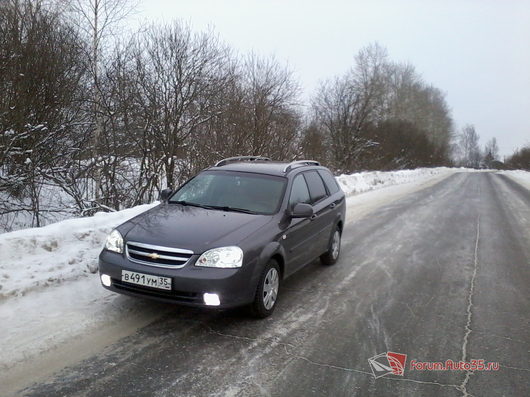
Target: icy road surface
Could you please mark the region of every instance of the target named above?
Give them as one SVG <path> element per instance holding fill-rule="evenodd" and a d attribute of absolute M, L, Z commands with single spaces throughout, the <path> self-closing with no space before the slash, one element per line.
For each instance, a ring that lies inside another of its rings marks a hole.
<path fill-rule="evenodd" d="M 95 341 L 92 345 L 80 341 L 78 350 L 58 351 L 49 365 L 61 367 L 61 362 L 70 366 L 18 393 L 31 396 L 201 396 L 205 395 L 236 396 L 270 395 L 275 396 L 466 396 L 530 396 L 530 191 L 505 175 L 478 172 L 453 174 L 416 189 L 398 186 L 350 198 L 340 262 L 332 267 L 323 267 L 316 261 L 286 281 L 274 316 L 260 321 L 248 319 L 243 311 L 212 312 L 146 302 L 120 296 L 112 307 L 101 307 L 109 314 L 116 313 L 116 320 Z M 429 362 L 449 360 L 455 361 L 477 359 L 500 363 L 500 369 L 494 372 L 438 371 L 434 372 L 410 370 L 410 360 Z M 408 354 L 404 377 L 392 375 L 374 379 L 367 359 L 387 351 Z M 34 373 L 11 370 L 12 374 L 30 383 Z M 136 320 L 136 332 L 127 331 Z M 121 308 L 127 315 L 118 315 Z"/>

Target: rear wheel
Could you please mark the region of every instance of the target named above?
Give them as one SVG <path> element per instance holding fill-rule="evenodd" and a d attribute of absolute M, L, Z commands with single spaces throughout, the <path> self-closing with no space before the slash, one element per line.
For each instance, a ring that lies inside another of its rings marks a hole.
<path fill-rule="evenodd" d="M 336 263 L 338 259 L 340 254 L 341 242 L 341 232 L 339 226 L 337 226 L 331 237 L 328 247 L 328 251 L 320 256 L 321 262 L 325 265 L 332 265 Z"/>
<path fill-rule="evenodd" d="M 280 284 L 280 271 L 278 263 L 275 260 L 271 259 L 265 267 L 261 275 L 258 285 L 255 298 L 251 308 L 253 316 L 260 318 L 264 318 L 272 314 L 276 305 Z"/>

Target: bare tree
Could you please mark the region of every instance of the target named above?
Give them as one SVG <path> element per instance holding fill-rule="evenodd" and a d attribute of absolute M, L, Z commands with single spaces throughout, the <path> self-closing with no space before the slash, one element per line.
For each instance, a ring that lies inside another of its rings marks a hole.
<path fill-rule="evenodd" d="M 356 63 L 353 69 L 345 76 L 323 84 L 314 99 L 312 104 L 316 121 L 325 134 L 330 137 L 330 144 L 333 166 L 342 172 L 348 172 L 361 168 L 360 155 L 375 144 L 365 136 L 366 127 L 371 122 L 380 119 L 384 103 L 387 54 L 385 50 L 376 43 L 360 51 L 356 58 Z"/>
<path fill-rule="evenodd" d="M 495 161 L 498 161 L 499 157 L 499 149 L 497 143 L 496 137 L 492 137 L 485 145 L 484 152 L 484 161 L 485 163 L 488 168 L 492 168 L 493 165 Z"/>
<path fill-rule="evenodd" d="M 467 125 L 463 128 L 459 138 L 459 163 L 463 166 L 474 168 L 479 168 L 481 161 L 482 156 L 479 145 L 479 140 L 480 138 L 475 129 L 473 125 Z"/>
<path fill-rule="evenodd" d="M 277 159 L 287 159 L 294 158 L 298 151 L 298 142 L 301 116 L 298 101 L 299 87 L 290 70 L 272 57 L 264 58 L 251 53 L 241 62 L 231 62 L 232 77 L 230 83 L 225 85 L 216 98 L 218 113 L 200 129 L 202 133 L 195 142 L 198 146 L 197 154 L 204 160 L 203 167 L 222 157 L 245 154 L 265 155 Z"/>
<path fill-rule="evenodd" d="M 369 130 L 369 135 L 372 140 L 377 143 L 363 158 L 363 162 L 368 169 L 387 170 L 422 167 L 428 167 L 438 165 L 443 159 L 438 158 L 436 145 L 431 141 L 426 133 L 416 125 L 408 121 L 395 119 L 389 119 L 372 126 Z"/>
<path fill-rule="evenodd" d="M 516 169 L 521 169 L 530 171 L 530 145 L 527 144 L 526 146 L 516 150 L 514 152 L 507 160 L 506 163 L 509 168 Z"/>
<path fill-rule="evenodd" d="M 56 169 L 69 167 L 69 161 L 77 150 L 79 141 L 83 139 L 79 106 L 84 99 L 83 94 L 84 60 L 78 37 L 73 29 L 62 21 L 59 14 L 46 8 L 38 1 L 13 1 L 0 2 L 0 89 L 3 93 L 0 97 L 0 190 L 8 195 L 3 197 L 2 205 L 6 211 L 21 210 L 32 214 L 34 225 L 41 226 L 41 214 L 53 210 L 41 208 L 41 190 L 48 184 Z"/>
<path fill-rule="evenodd" d="M 302 131 L 302 136 L 300 146 L 303 158 L 314 159 L 324 164 L 328 164 L 329 160 L 329 155 L 328 150 L 329 144 L 327 138 L 320 128 L 318 124 L 311 120 L 310 120 Z"/>
<path fill-rule="evenodd" d="M 313 121 L 328 139 L 324 140 L 331 153 L 330 159 L 333 167 L 340 172 L 345 172 L 363 169 L 370 167 L 401 167 L 403 163 L 439 165 L 449 163 L 453 124 L 449 109 L 445 100 L 445 95 L 438 89 L 425 83 L 411 64 L 397 64 L 390 61 L 385 49 L 376 44 L 372 44 L 359 52 L 355 59 L 355 65 L 346 75 L 334 79 L 323 84 L 312 102 L 314 114 Z M 412 145 L 404 162 L 388 143 L 394 142 L 400 147 L 399 142 L 386 134 L 393 134 Z M 424 142 L 424 153 L 419 153 L 416 142 Z M 409 126 L 409 137 L 405 139 L 405 126 Z M 389 156 L 398 156 L 390 162 Z"/>
<path fill-rule="evenodd" d="M 95 171 L 94 175 L 95 181 L 95 201 L 100 202 L 101 186 L 101 168 L 98 163 L 100 151 L 101 138 L 104 126 L 102 105 L 104 101 L 103 94 L 103 90 L 100 84 L 100 77 L 102 66 L 102 52 L 104 48 L 105 38 L 109 36 L 118 23 L 127 17 L 134 9 L 136 5 L 136 1 L 128 0 L 72 0 L 66 2 L 72 13 L 76 25 L 85 36 L 90 44 L 90 68 L 92 76 L 92 100 L 94 123 L 92 153 L 95 163 Z"/>
<path fill-rule="evenodd" d="M 298 122 L 296 113 L 297 97 L 299 93 L 299 85 L 294 79 L 291 71 L 281 65 L 273 58 L 262 58 L 250 53 L 243 64 L 243 79 L 244 101 L 242 111 L 247 117 L 246 133 L 243 137 L 243 142 L 249 142 L 248 153 L 256 155 L 265 154 L 282 160 L 292 154 L 292 146 L 297 130 Z"/>
<path fill-rule="evenodd" d="M 393 64 L 389 65 L 389 86 L 387 104 L 387 113 L 384 119 L 392 119 L 410 122 L 418 129 L 425 133 L 436 149 L 436 156 L 440 159 L 449 158 L 450 146 L 453 135 L 453 123 L 444 93 L 431 85 L 426 84 L 410 64 Z"/>
<path fill-rule="evenodd" d="M 182 173 L 189 173 L 189 169 L 194 167 L 197 157 L 196 147 L 192 144 L 201 127 L 215 117 L 218 113 L 215 100 L 233 77 L 227 65 L 230 61 L 230 50 L 221 44 L 217 36 L 211 32 L 201 33 L 193 33 L 189 26 L 177 23 L 160 28 L 152 26 L 144 36 L 138 39 L 134 48 L 134 61 L 137 79 L 136 86 L 137 107 L 140 113 L 140 123 L 145 134 L 142 139 L 142 145 L 147 145 L 152 163 L 160 162 L 169 186 L 174 186 Z"/>

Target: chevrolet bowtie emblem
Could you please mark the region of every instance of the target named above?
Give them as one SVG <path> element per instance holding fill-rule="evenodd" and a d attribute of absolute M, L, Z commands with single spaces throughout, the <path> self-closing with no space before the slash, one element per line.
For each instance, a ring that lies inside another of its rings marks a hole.
<path fill-rule="evenodd" d="M 152 253 L 147 256 L 151 258 L 151 259 L 155 259 L 155 260 L 160 258 L 160 255 L 156 253 Z"/>

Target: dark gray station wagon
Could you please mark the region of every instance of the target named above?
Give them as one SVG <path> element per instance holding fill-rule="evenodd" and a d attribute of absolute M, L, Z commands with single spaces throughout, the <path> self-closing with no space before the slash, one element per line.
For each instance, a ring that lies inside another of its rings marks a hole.
<path fill-rule="evenodd" d="M 161 192 L 161 204 L 124 223 L 111 232 L 99 257 L 99 271 L 103 286 L 115 292 L 180 304 L 224 308 L 249 305 L 256 316 L 265 317 L 273 313 L 282 281 L 302 267 L 319 257 L 322 263 L 332 266 L 339 257 L 341 236 L 345 215 L 345 197 L 330 171 L 315 161 L 304 160 L 288 163 L 274 162 L 262 157 L 245 156 L 225 159 L 195 176 L 174 192 L 168 189 Z"/>

